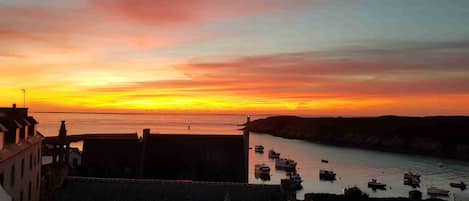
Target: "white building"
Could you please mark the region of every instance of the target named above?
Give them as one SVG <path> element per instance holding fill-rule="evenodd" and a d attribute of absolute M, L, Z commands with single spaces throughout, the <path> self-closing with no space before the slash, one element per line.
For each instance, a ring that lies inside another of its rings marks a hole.
<path fill-rule="evenodd" d="M 7 195 L 1 195 L 6 197 L 10 197 L 15 201 L 39 201 L 40 196 L 41 158 L 41 146 L 42 136 L 38 135 L 36 131 L 37 125 L 37 121 L 32 117 L 28 115 L 28 108 L 16 108 L 16 105 L 10 108 L 0 108 L 0 184 L 2 188 Z"/>

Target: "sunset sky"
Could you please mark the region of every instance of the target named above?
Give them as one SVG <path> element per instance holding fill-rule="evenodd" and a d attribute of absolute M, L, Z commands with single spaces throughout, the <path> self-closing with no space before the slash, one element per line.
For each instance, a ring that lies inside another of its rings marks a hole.
<path fill-rule="evenodd" d="M 18 0 L 0 0 L 0 106 L 23 105 L 22 88 L 26 89 L 27 106 L 33 111 L 152 112 L 330 115 L 469 115 L 469 1 L 417 0 L 312 0 L 308 1 L 262 0 L 174 0 L 170 1 L 148 0 Z"/>

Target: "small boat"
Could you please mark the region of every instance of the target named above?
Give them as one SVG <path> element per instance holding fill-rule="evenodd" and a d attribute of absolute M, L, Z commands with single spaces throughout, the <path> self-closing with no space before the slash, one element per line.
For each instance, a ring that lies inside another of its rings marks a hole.
<path fill-rule="evenodd" d="M 466 184 L 462 181 L 458 183 L 454 182 L 452 182 L 451 181 L 450 186 L 455 188 L 466 189 Z"/>
<path fill-rule="evenodd" d="M 282 158 L 280 158 L 275 160 L 275 165 L 276 169 L 288 171 L 295 171 L 296 169 L 297 162 L 294 161 L 294 160 Z"/>
<path fill-rule="evenodd" d="M 328 163 L 329 161 L 325 159 L 321 159 L 321 162 L 324 163 Z"/>
<path fill-rule="evenodd" d="M 413 173 L 409 171 L 410 172 L 404 173 L 404 179 L 416 179 L 420 180 L 421 175 L 416 173 Z"/>
<path fill-rule="evenodd" d="M 441 189 L 435 187 L 431 187 L 427 189 L 427 194 L 433 196 L 449 196 L 449 192 L 450 192 L 449 190 Z"/>
<path fill-rule="evenodd" d="M 368 187 L 374 189 L 386 189 L 386 184 L 378 182 L 377 181 L 376 179 L 372 179 L 369 183 L 368 181 Z"/>
<path fill-rule="evenodd" d="M 421 175 L 416 173 L 413 173 L 409 171 L 410 172 L 405 173 L 404 176 L 404 184 L 407 185 L 414 187 L 418 187 L 419 186 L 421 181 L 420 179 Z"/>
<path fill-rule="evenodd" d="M 336 180 L 336 173 L 332 172 L 334 171 L 328 170 L 323 170 L 321 169 L 319 173 L 320 179 L 321 180 L 332 181 Z"/>
<path fill-rule="evenodd" d="M 272 149 L 268 151 L 270 152 L 269 153 L 268 157 L 272 159 L 278 159 L 280 157 L 280 153 L 276 152 Z"/>
<path fill-rule="evenodd" d="M 288 172 L 287 175 L 287 179 L 291 181 L 291 183 L 296 190 L 302 189 L 303 188 L 301 183 L 302 183 L 303 180 L 302 179 L 300 175 L 296 172 Z"/>
<path fill-rule="evenodd" d="M 404 179 L 404 184 L 415 188 L 420 186 L 420 180 L 416 178 L 411 178 L 409 179 Z"/>
<path fill-rule="evenodd" d="M 286 174 L 289 179 L 295 182 L 302 183 L 300 182 L 304 182 L 303 181 L 300 175 L 296 172 L 289 172 Z"/>
<path fill-rule="evenodd" d="M 255 173 L 258 174 L 270 174 L 270 167 L 264 164 L 256 164 L 255 167 Z"/>
<path fill-rule="evenodd" d="M 262 180 L 270 180 L 270 167 L 264 164 L 256 164 L 255 167 L 255 178 L 260 178 Z"/>
<path fill-rule="evenodd" d="M 258 153 L 264 153 L 264 146 L 260 145 L 255 145 L 255 152 Z"/>

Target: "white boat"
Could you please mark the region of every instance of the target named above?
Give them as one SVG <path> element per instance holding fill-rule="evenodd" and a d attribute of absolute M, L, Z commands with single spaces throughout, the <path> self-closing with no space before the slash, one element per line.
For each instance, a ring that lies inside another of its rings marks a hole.
<path fill-rule="evenodd" d="M 449 190 L 441 189 L 435 187 L 431 187 L 427 189 L 427 193 L 428 195 L 437 196 L 449 196 L 449 192 L 450 192 Z"/>
<path fill-rule="evenodd" d="M 276 169 L 284 170 L 288 171 L 292 171 L 296 170 L 297 161 L 296 163 L 294 160 L 282 158 L 280 158 L 275 160 L 275 165 Z"/>
<path fill-rule="evenodd" d="M 276 152 L 272 149 L 273 150 L 269 150 L 269 154 L 268 157 L 272 159 L 278 159 L 280 157 L 280 153 Z"/>
<path fill-rule="evenodd" d="M 372 179 L 369 183 L 368 181 L 368 187 L 374 189 L 384 189 L 386 188 L 386 184 L 378 182 L 377 181 L 376 179 Z"/>
<path fill-rule="evenodd" d="M 264 153 L 264 146 L 262 145 L 255 145 L 255 152 L 258 153 Z"/>
<path fill-rule="evenodd" d="M 270 174 L 270 167 L 266 166 L 268 165 L 262 164 L 256 164 L 255 167 L 255 174 Z"/>
<path fill-rule="evenodd" d="M 334 171 L 328 170 L 322 170 L 322 168 L 319 172 L 320 180 L 323 180 L 332 181 L 336 180 L 336 173 L 332 172 Z"/>

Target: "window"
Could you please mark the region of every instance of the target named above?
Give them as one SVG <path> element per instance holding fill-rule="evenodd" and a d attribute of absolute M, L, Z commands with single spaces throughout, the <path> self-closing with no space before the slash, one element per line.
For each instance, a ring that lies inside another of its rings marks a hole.
<path fill-rule="evenodd" d="M 2 173 L 4 172 L 0 173 L 0 185 L 4 187 L 4 173 Z"/>
<path fill-rule="evenodd" d="M 31 201 L 31 195 L 32 183 L 33 182 L 29 181 L 28 192 L 28 201 Z"/>
<path fill-rule="evenodd" d="M 40 188 L 40 183 L 39 179 L 39 175 L 40 174 L 36 175 L 36 188 L 39 192 Z"/>
<path fill-rule="evenodd" d="M 10 185 L 12 188 L 15 184 L 15 175 L 16 177 L 15 172 L 15 165 L 12 165 L 11 170 Z"/>
<path fill-rule="evenodd" d="M 37 159 L 39 166 L 41 164 L 40 155 L 41 153 L 39 148 L 38 147 L 37 155 Z"/>
<path fill-rule="evenodd" d="M 21 178 L 23 178 L 24 174 L 24 157 L 21 162 Z"/>
<path fill-rule="evenodd" d="M 32 165 L 33 162 L 32 161 L 33 156 L 32 158 L 32 153 L 30 153 L 29 162 L 29 169 L 32 170 L 33 165 L 32 167 L 33 163 Z"/>

